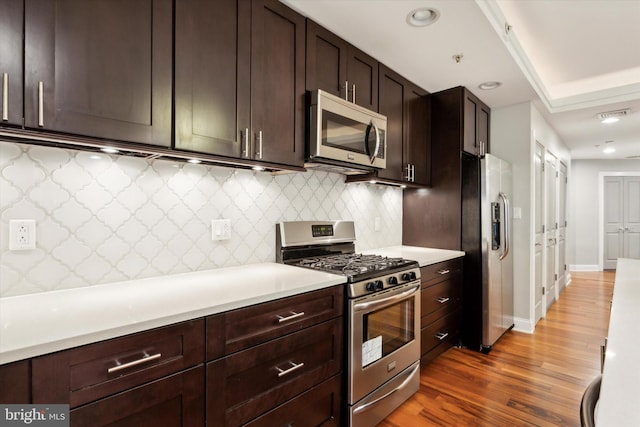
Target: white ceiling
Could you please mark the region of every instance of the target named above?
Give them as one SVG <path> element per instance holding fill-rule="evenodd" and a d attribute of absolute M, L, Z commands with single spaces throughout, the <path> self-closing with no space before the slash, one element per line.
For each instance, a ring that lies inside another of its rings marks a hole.
<path fill-rule="evenodd" d="M 640 155 L 640 0 L 280 0 L 337 34 L 430 92 L 434 92 L 459 85 L 466 86 L 492 108 L 532 101 L 571 151 L 572 158 L 588 159 L 623 158 Z M 436 8 L 441 14 L 432 26 L 417 28 L 406 25 L 407 13 L 418 7 Z M 628 108 L 632 112 L 617 123 L 608 125 L 601 124 L 596 117 L 597 113 Z M 499 80 L 503 85 L 495 90 L 485 91 L 478 88 L 479 83 Z M 616 148 L 615 153 L 603 154 L 604 145 Z M 452 57 L 462 54 L 462 60 L 457 64 Z"/>

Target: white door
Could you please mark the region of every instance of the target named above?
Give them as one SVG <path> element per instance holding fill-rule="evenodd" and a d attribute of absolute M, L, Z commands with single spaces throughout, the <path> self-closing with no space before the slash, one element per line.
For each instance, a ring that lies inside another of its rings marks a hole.
<path fill-rule="evenodd" d="M 625 177 L 624 184 L 624 233 L 623 256 L 626 258 L 640 258 L 640 177 L 636 176 L 632 177 Z"/>
<path fill-rule="evenodd" d="M 541 144 L 537 143 L 534 158 L 534 192 L 535 196 L 534 207 L 534 223 L 535 231 L 534 256 L 535 260 L 534 264 L 535 268 L 534 276 L 535 290 L 535 323 L 546 314 L 546 305 L 542 302 L 544 285 L 543 262 L 544 240 L 545 229 L 544 226 L 544 173 L 545 169 L 544 164 L 544 148 Z"/>
<path fill-rule="evenodd" d="M 557 249 L 557 234 L 558 230 L 557 209 L 556 197 L 557 193 L 557 158 L 552 154 L 547 152 L 545 158 L 546 163 L 545 176 L 545 195 L 546 202 L 545 206 L 546 224 L 546 260 L 545 258 L 546 278 L 545 293 L 547 310 L 555 301 L 557 296 L 557 289 L 556 285 L 557 277 L 556 263 Z"/>
<path fill-rule="evenodd" d="M 604 180 L 604 245 L 603 249 L 604 259 L 603 265 L 604 269 L 615 269 L 618 257 L 622 257 L 623 252 L 624 234 L 624 177 L 620 176 L 607 176 Z"/>
<path fill-rule="evenodd" d="M 557 283 L 559 287 L 559 291 L 563 290 L 566 284 L 566 276 L 567 272 L 566 263 L 566 257 L 565 253 L 566 249 L 566 240 L 567 220 L 566 209 L 567 187 L 568 180 L 567 175 L 567 166 L 563 163 L 561 161 L 558 170 L 558 177 L 557 181 L 558 189 L 558 195 L 557 199 L 558 205 L 558 228 L 557 237 L 558 241 L 557 250 L 558 265 L 557 266 L 558 278 Z"/>

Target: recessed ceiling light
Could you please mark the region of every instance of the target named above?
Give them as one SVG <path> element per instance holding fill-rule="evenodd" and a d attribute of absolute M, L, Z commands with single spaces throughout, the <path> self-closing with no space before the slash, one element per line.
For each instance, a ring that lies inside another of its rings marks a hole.
<path fill-rule="evenodd" d="M 430 25 L 437 21 L 441 13 L 437 10 L 432 8 L 419 8 L 413 10 L 407 15 L 406 22 L 410 25 L 416 27 L 422 27 Z"/>
<path fill-rule="evenodd" d="M 490 90 L 495 89 L 501 86 L 502 84 L 501 82 L 497 81 L 490 81 L 482 83 L 478 86 L 478 87 L 483 90 Z"/>
<path fill-rule="evenodd" d="M 619 118 L 617 117 L 608 117 L 601 120 L 601 123 L 605 124 L 609 124 L 614 123 L 619 121 Z"/>
<path fill-rule="evenodd" d="M 603 153 L 608 154 L 615 152 L 617 150 L 613 147 L 608 147 L 604 149 L 603 148 Z"/>

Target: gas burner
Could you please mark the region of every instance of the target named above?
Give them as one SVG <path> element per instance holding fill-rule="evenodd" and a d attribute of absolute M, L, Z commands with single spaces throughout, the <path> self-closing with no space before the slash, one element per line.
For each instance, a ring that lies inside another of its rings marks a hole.
<path fill-rule="evenodd" d="M 343 254 L 312 258 L 303 259 L 298 261 L 297 265 L 302 267 L 337 273 L 352 277 L 356 277 L 370 273 L 387 271 L 399 267 L 404 267 L 414 262 L 401 258 L 391 258 L 378 255 L 354 254 Z"/>

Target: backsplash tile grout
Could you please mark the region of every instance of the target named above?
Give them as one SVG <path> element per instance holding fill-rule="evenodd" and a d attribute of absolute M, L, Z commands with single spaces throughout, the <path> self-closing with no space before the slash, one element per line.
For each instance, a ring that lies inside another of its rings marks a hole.
<path fill-rule="evenodd" d="M 0 141 L 0 297 L 76 287 L 275 260 L 275 223 L 280 221 L 303 220 L 345 219 L 356 221 L 357 251 L 401 244 L 402 189 L 361 183 L 346 185 L 342 175 L 318 171 L 280 175 L 222 167 L 154 160 Z M 9 223 L 10 219 L 35 219 L 37 223 L 37 248 L 31 251 L 9 251 Z M 212 241 L 210 221 L 221 218 L 231 219 L 232 239 L 225 241 Z M 381 231 L 374 231 L 374 219 L 380 217 Z"/>

